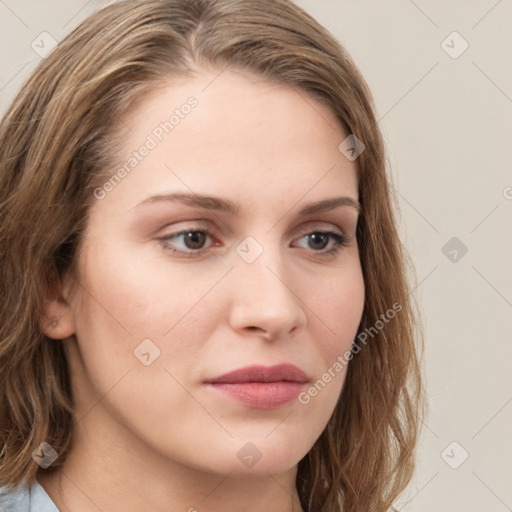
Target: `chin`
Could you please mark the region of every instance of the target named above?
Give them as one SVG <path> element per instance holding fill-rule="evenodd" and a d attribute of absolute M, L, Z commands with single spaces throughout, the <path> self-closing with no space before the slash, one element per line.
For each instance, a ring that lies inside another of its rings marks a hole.
<path fill-rule="evenodd" d="M 304 446 L 304 440 L 293 439 L 285 443 L 282 437 L 276 435 L 274 439 L 270 441 L 270 437 L 253 438 L 251 441 L 247 438 L 236 438 L 221 446 L 217 445 L 216 450 L 209 449 L 206 453 L 200 454 L 196 451 L 187 459 L 181 461 L 186 465 L 199 471 L 225 475 L 229 474 L 233 477 L 245 479 L 258 477 L 267 478 L 271 475 L 283 474 L 291 470 L 307 453 L 311 447 L 310 443 Z"/>
<path fill-rule="evenodd" d="M 291 435 L 279 435 L 276 431 L 269 435 L 267 434 L 250 439 L 246 438 L 243 440 L 239 439 L 235 441 L 233 452 L 235 459 L 235 464 L 230 464 L 234 472 L 241 475 L 248 475 L 268 477 L 268 474 L 280 474 L 288 471 L 298 464 L 311 448 L 314 441 Z"/>

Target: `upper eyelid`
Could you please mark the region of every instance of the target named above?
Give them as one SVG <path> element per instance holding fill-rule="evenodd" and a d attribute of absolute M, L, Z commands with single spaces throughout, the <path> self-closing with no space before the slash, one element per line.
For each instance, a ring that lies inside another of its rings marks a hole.
<path fill-rule="evenodd" d="M 205 232 L 210 238 L 217 238 L 215 231 L 209 227 L 190 224 L 191 225 L 186 225 L 182 228 L 177 228 L 158 237 L 160 239 L 165 239 L 182 235 L 188 232 L 201 231 Z M 295 235 L 301 237 L 316 231 L 322 232 L 333 231 L 339 234 L 347 237 L 351 237 L 350 232 L 339 227 L 333 225 L 321 227 L 307 226 L 301 227 L 298 231 L 298 235 Z"/>
<path fill-rule="evenodd" d="M 169 234 L 176 234 L 183 231 L 190 230 L 196 230 L 198 231 L 203 230 L 212 233 L 219 231 L 223 231 L 215 227 L 212 227 L 212 222 L 207 219 L 199 219 L 195 220 L 191 219 L 177 222 L 176 224 L 181 224 L 184 226 L 171 228 L 169 225 L 158 231 L 163 231 L 169 229 Z M 352 220 L 340 222 L 335 222 L 331 219 L 330 221 L 326 219 L 322 220 L 316 219 L 318 220 L 309 220 L 302 223 L 298 230 L 302 232 L 314 229 L 330 229 L 335 228 L 344 234 L 348 234 L 352 229 L 343 229 L 342 224 L 346 224 L 351 228 L 352 224 Z M 316 226 L 321 224 L 326 224 L 330 225 L 329 227 L 323 226 L 316 228 Z M 227 230 L 232 233 L 231 229 Z M 296 230 L 297 228 L 292 229 Z"/>

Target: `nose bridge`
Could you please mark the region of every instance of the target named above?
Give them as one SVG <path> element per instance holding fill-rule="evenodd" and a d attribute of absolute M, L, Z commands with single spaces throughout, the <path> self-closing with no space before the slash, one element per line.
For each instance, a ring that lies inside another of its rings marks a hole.
<path fill-rule="evenodd" d="M 275 293 L 280 294 L 281 287 L 286 287 L 283 282 L 288 274 L 285 261 L 286 255 L 284 255 L 278 240 L 272 233 L 263 235 L 259 234 L 257 239 L 252 236 L 248 236 L 236 247 L 236 252 L 240 261 L 235 262 L 237 271 L 243 274 L 243 281 L 252 283 L 252 287 L 263 288 L 271 287 L 276 288 Z"/>
<path fill-rule="evenodd" d="M 237 245 L 234 276 L 236 280 L 236 289 L 233 294 L 232 317 L 233 327 L 237 329 L 244 328 L 259 328 L 265 330 L 274 337 L 288 332 L 305 322 L 305 317 L 301 302 L 293 291 L 293 284 L 290 280 L 291 273 L 287 271 L 286 257 L 279 243 L 272 234 L 268 234 L 255 237 L 249 236 Z"/>

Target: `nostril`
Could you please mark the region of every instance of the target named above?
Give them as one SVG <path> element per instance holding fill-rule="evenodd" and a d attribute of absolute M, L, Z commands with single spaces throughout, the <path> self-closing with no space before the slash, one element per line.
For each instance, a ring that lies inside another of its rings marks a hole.
<path fill-rule="evenodd" d="M 248 326 L 247 329 L 248 330 L 251 332 L 256 332 L 261 333 L 266 336 L 268 335 L 268 332 L 263 328 L 262 328 L 255 326 Z"/>

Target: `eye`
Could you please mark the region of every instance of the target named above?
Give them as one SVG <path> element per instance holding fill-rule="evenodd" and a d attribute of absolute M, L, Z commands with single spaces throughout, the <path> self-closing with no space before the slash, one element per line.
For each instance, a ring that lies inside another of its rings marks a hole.
<path fill-rule="evenodd" d="M 201 254 L 205 251 L 203 247 L 207 238 L 210 238 L 210 233 L 208 230 L 191 227 L 175 233 L 172 233 L 160 239 L 163 244 L 165 249 L 175 253 L 179 253 L 191 256 Z M 174 249 L 169 241 L 181 238 L 185 246 L 184 250 L 178 249 Z"/>
<path fill-rule="evenodd" d="M 207 239 L 212 238 L 210 231 L 206 229 L 199 229 L 195 227 L 190 227 L 160 238 L 159 239 L 165 250 L 188 257 L 200 256 L 208 249 L 204 247 Z M 344 234 L 333 231 L 323 231 L 317 230 L 308 232 L 301 236 L 298 240 L 305 239 L 307 244 L 313 253 L 326 257 L 335 255 L 340 252 L 342 248 L 348 246 L 352 238 Z M 183 245 L 181 249 L 176 247 L 176 240 L 181 239 Z M 324 249 L 330 246 L 328 250 Z"/>
<path fill-rule="evenodd" d="M 342 248 L 348 246 L 350 241 L 350 237 L 344 234 L 332 231 L 313 231 L 304 235 L 302 238 L 306 238 L 310 247 L 315 247 L 320 250 L 315 250 L 312 252 L 318 253 L 323 256 L 334 256 L 341 251 Z M 328 244 L 332 242 L 331 249 L 325 250 L 325 247 L 330 245 Z"/>

